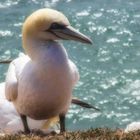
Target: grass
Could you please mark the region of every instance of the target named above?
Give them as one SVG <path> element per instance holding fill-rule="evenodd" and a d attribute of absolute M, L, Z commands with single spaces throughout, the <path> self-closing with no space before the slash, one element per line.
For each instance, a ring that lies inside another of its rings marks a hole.
<path fill-rule="evenodd" d="M 96 129 L 92 129 L 85 131 L 84 131 L 66 132 L 62 134 L 50 134 L 45 136 L 40 134 L 37 135 L 33 134 L 28 135 L 20 134 L 11 135 L 5 134 L 7 135 L 2 135 L 0 136 L 0 140 L 140 140 L 140 130 L 135 131 L 135 132 L 126 133 L 125 134 L 123 130 L 119 129 L 114 130 L 106 128 L 98 128 Z"/>

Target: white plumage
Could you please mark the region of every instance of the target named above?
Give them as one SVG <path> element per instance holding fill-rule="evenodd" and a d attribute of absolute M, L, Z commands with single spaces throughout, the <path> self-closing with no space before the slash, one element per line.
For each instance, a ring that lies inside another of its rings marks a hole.
<path fill-rule="evenodd" d="M 73 87 L 76 82 L 77 80 L 78 82 L 78 72 L 73 62 L 68 59 L 65 49 L 60 45 L 57 43 L 53 43 L 53 47 L 51 41 L 50 45 L 51 44 L 49 48 L 46 47 L 46 51 L 44 50 L 43 49 L 42 54 L 40 57 L 40 61 L 38 62 L 32 62 L 28 56 L 23 56 L 16 59 L 10 64 L 7 76 L 6 83 L 6 98 L 14 102 L 15 106 L 19 113 L 24 114 L 31 117 L 31 118 L 38 119 L 45 119 L 49 118 L 53 116 L 57 116 L 60 113 L 66 113 L 67 110 L 71 102 L 72 92 Z"/>
<path fill-rule="evenodd" d="M 60 115 L 65 115 L 68 109 L 71 102 L 72 96 L 72 91 L 75 85 L 79 78 L 78 70 L 74 63 L 69 59 L 66 51 L 64 47 L 59 43 L 55 40 L 64 39 L 70 39 L 80 41 L 86 43 L 91 43 L 91 40 L 70 26 L 69 22 L 65 16 L 61 13 L 57 11 L 49 9 L 42 9 L 35 12 L 30 16 L 28 17 L 23 26 L 22 37 L 23 43 L 23 47 L 27 55 L 18 58 L 11 62 L 7 75 L 6 82 L 6 89 L 5 87 L 6 94 L 6 98 L 10 101 L 12 101 L 15 107 L 19 114 L 25 115 L 37 120 L 48 119 Z"/>
<path fill-rule="evenodd" d="M 126 134 L 127 133 L 135 131 L 140 130 L 140 121 L 138 122 L 133 122 L 127 125 L 125 129 Z"/>

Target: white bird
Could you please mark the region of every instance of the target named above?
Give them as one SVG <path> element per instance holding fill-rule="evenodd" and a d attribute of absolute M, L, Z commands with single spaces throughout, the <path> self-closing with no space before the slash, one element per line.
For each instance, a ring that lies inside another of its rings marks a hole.
<path fill-rule="evenodd" d="M 26 119 L 26 115 L 27 116 L 33 119 L 38 120 L 48 119 L 59 115 L 60 121 L 60 130 L 61 132 L 65 131 L 65 115 L 67 112 L 71 102 L 72 98 L 72 91 L 79 78 L 79 74 L 77 68 L 73 62 L 69 59 L 66 51 L 64 47 L 60 43 L 56 41 L 61 39 L 66 40 L 72 40 L 79 41 L 85 43 L 91 44 L 92 43 L 90 39 L 78 31 L 75 30 L 70 24 L 68 20 L 62 13 L 55 10 L 45 8 L 38 10 L 29 16 L 26 20 L 23 25 L 22 34 L 22 39 L 23 47 L 27 55 L 16 59 L 11 62 L 7 75 L 6 80 L 5 94 L 7 99 L 13 102 L 14 105 L 21 118 L 24 127 L 24 131 L 29 134 L 30 130 Z"/>

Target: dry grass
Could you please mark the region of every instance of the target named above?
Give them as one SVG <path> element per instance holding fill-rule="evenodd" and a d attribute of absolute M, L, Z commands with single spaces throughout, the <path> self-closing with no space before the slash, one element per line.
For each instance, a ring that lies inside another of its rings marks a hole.
<path fill-rule="evenodd" d="M 32 134 L 28 135 L 20 134 L 12 135 L 8 135 L 0 136 L 0 140 L 140 140 L 140 130 L 133 132 L 128 133 L 124 133 L 124 131 L 120 129 L 113 130 L 106 128 L 99 128 L 95 129 L 91 129 L 87 131 L 83 132 L 79 131 L 73 132 L 68 132 L 61 134 L 50 134 L 46 136 L 40 135 L 36 135 Z"/>

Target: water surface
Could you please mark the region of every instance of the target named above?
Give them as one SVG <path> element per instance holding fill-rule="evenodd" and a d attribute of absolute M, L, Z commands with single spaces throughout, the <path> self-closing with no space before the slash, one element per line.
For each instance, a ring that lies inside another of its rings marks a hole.
<path fill-rule="evenodd" d="M 135 121 L 139 121 L 140 112 L 140 43 L 140 0 L 109 0 L 67 0 L 32 0 L 28 1 L 18 0 L 0 0 L 0 60 L 4 59 L 15 58 L 18 56 L 19 52 L 23 51 L 21 47 L 21 29 L 24 19 L 32 12 L 40 8 L 47 7 L 53 8 L 62 11 L 69 19 L 72 25 L 73 26 L 90 37 L 94 42 L 92 46 L 71 41 L 67 42 L 63 42 L 69 54 L 69 56 L 76 64 L 79 69 L 80 75 L 80 80 L 73 93 L 77 97 L 97 106 L 101 109 L 101 112 L 96 112 L 92 110 L 85 110 L 76 106 L 71 107 L 67 115 L 67 127 L 71 130 L 79 129 L 83 130 L 92 127 L 107 127 L 114 128 L 119 127 L 124 128 L 129 123 Z M 8 65 L 0 65 L 0 82 L 4 81 Z"/>

